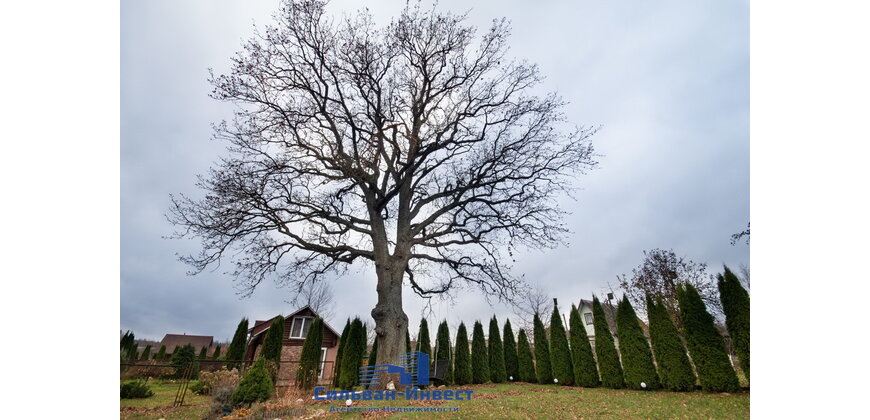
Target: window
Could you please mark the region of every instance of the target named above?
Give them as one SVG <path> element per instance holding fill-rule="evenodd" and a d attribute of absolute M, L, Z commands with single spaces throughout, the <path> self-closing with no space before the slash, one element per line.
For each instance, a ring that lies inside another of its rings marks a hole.
<path fill-rule="evenodd" d="M 586 324 L 589 325 L 593 324 L 593 316 L 592 314 L 587 312 L 587 313 L 584 314 Z"/>
<path fill-rule="evenodd" d="M 308 317 L 294 317 L 292 326 L 290 334 L 290 338 L 305 338 L 312 322 L 314 318 Z"/>
<path fill-rule="evenodd" d="M 321 349 L 321 355 L 320 362 L 321 360 L 319 371 L 319 378 L 321 379 L 323 378 L 323 374 L 325 370 L 325 365 L 327 353 L 327 348 L 323 347 Z"/>

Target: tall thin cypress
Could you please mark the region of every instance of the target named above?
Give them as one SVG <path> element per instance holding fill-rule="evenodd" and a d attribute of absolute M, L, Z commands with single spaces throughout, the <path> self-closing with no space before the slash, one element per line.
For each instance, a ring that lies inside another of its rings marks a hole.
<path fill-rule="evenodd" d="M 439 381 L 439 384 L 449 384 L 453 382 L 452 354 L 449 333 L 449 328 L 446 320 L 440 323 L 437 331 L 436 340 L 436 355 L 435 360 L 442 360 L 446 361 L 446 370 L 443 374 L 443 380 Z"/>
<path fill-rule="evenodd" d="M 464 323 L 460 323 L 457 332 L 455 353 L 454 374 L 454 380 L 457 385 L 463 385 L 471 383 L 473 378 L 471 363 L 468 344 L 468 337 L 466 327 Z"/>
<path fill-rule="evenodd" d="M 208 348 L 209 347 L 203 346 L 198 356 L 198 360 L 203 360 L 207 358 L 207 354 Z"/>
<path fill-rule="evenodd" d="M 339 338 L 338 348 L 337 349 L 335 363 L 333 369 L 333 386 L 339 387 L 341 375 L 341 361 L 343 357 L 343 353 L 347 346 L 346 344 L 348 339 L 351 326 L 351 321 L 348 317 L 346 323 Z"/>
<path fill-rule="evenodd" d="M 490 372 L 490 378 L 493 383 L 501 383 L 505 381 L 506 377 L 506 372 L 504 356 L 504 351 L 496 318 L 494 315 L 490 321 L 489 328 L 488 351 L 489 368 Z"/>
<path fill-rule="evenodd" d="M 149 360 L 151 355 L 150 353 L 151 351 L 151 345 L 147 345 L 140 356 L 140 360 Z"/>
<path fill-rule="evenodd" d="M 550 354 L 553 377 L 557 380 L 560 385 L 574 385 L 574 375 L 572 359 L 566 334 L 556 300 L 554 298 L 554 303 L 550 326 Z"/>
<path fill-rule="evenodd" d="M 705 391 L 716 392 L 731 392 L 739 389 L 739 383 L 724 345 L 723 338 L 715 326 L 713 317 L 709 314 L 697 290 L 689 284 L 677 286 L 677 296 L 680 308 L 680 317 L 685 334 L 688 348 L 696 367 L 701 385 Z"/>
<path fill-rule="evenodd" d="M 569 319 L 570 331 L 570 343 L 572 355 L 572 363 L 574 372 L 575 384 L 585 387 L 595 387 L 599 385 L 599 379 L 598 372 L 592 349 L 585 326 L 583 325 L 579 311 L 574 305 L 572 305 Z"/>
<path fill-rule="evenodd" d="M 299 388 L 304 389 L 311 389 L 317 382 L 319 375 L 320 365 L 321 347 L 323 344 L 323 318 L 317 317 L 312 323 L 307 334 L 302 347 L 298 369 L 296 375 L 296 383 Z"/>
<path fill-rule="evenodd" d="M 595 347 L 602 386 L 610 388 L 618 389 L 624 386 L 623 372 L 615 345 L 613 336 L 607 322 L 603 308 L 597 297 L 593 297 L 593 322 L 595 334 Z"/>
<path fill-rule="evenodd" d="M 516 343 L 509 319 L 505 321 L 503 329 L 503 345 L 504 349 L 505 371 L 509 381 L 519 381 L 519 369 Z"/>
<path fill-rule="evenodd" d="M 524 330 L 520 329 L 518 336 L 518 343 L 517 350 L 518 364 L 519 380 L 525 382 L 533 383 L 537 381 L 531 348 L 526 334 Z"/>
<path fill-rule="evenodd" d="M 378 342 L 377 337 L 376 335 L 373 343 L 371 352 L 369 353 L 367 365 L 369 366 L 373 366 L 376 364 L 378 347 Z"/>
<path fill-rule="evenodd" d="M 748 292 L 744 289 L 736 275 L 725 265 L 723 274 L 718 275 L 718 287 L 723 310 L 726 316 L 726 324 L 735 352 L 738 357 L 741 369 L 749 381 L 750 357 L 750 298 Z"/>
<path fill-rule="evenodd" d="M 424 353 L 432 357 L 432 352 L 430 338 L 427 320 L 423 317 L 420 322 L 420 326 L 417 338 L 416 351 Z"/>
<path fill-rule="evenodd" d="M 553 384 L 552 370 L 550 357 L 549 344 L 547 337 L 545 328 L 537 312 L 534 316 L 533 326 L 534 332 L 534 348 L 536 376 L 538 383 L 545 384 Z"/>
<path fill-rule="evenodd" d="M 281 316 L 277 316 L 271 323 L 264 339 L 261 355 L 268 361 L 274 362 L 276 363 L 280 361 L 283 341 L 285 319 Z"/>
<path fill-rule="evenodd" d="M 166 346 L 162 344 L 158 351 L 154 356 L 154 360 L 165 360 L 166 356 Z"/>
<path fill-rule="evenodd" d="M 487 383 L 490 379 L 489 364 L 486 344 L 483 331 L 482 325 L 479 321 L 475 321 L 473 331 L 471 357 L 472 363 L 472 383 L 478 384 Z"/>
<path fill-rule="evenodd" d="M 620 352 L 624 371 L 624 380 L 627 387 L 634 389 L 659 389 L 659 378 L 654 364 L 650 347 L 636 314 L 627 297 L 624 296 L 618 305 L 616 318 Z"/>
<path fill-rule="evenodd" d="M 221 346 L 219 345 L 217 345 L 212 356 L 212 360 L 218 360 L 220 356 L 221 352 Z"/>
<path fill-rule="evenodd" d="M 346 342 L 347 347 L 342 354 L 340 387 L 344 389 L 350 389 L 359 384 L 359 369 L 361 365 L 365 350 L 366 334 L 364 325 L 359 318 L 355 318 L 351 323 L 348 341 Z"/>
<path fill-rule="evenodd" d="M 659 298 L 657 302 L 653 301 L 647 294 L 647 310 L 649 321 L 649 333 L 662 384 L 665 389 L 673 391 L 691 391 L 695 388 L 696 378 L 689 360 L 686 349 L 674 324 L 671 319 L 667 309 Z"/>
<path fill-rule="evenodd" d="M 238 325 L 232 340 L 228 348 L 226 357 L 227 361 L 226 365 L 228 369 L 236 368 L 244 357 L 248 328 L 248 318 L 243 318 Z"/>

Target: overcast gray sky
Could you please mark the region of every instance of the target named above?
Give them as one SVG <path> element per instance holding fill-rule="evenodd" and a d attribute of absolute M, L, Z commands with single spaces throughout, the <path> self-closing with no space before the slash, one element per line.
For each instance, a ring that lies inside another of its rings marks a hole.
<path fill-rule="evenodd" d="M 559 298 L 562 306 L 602 291 L 641 262 L 643 249 L 668 248 L 695 261 L 709 263 L 711 272 L 750 263 L 747 244 L 730 245 L 730 235 L 743 229 L 749 219 L 749 9 L 746 1 L 575 1 L 553 2 L 503 1 L 474 2 L 442 0 L 438 9 L 460 12 L 469 10 L 469 21 L 484 28 L 493 18 L 506 17 L 512 22 L 511 55 L 537 63 L 546 77 L 543 90 L 556 90 L 571 103 L 565 111 L 574 124 L 603 126 L 591 140 L 601 156 L 599 169 L 579 179 L 578 201 L 567 201 L 570 246 L 542 252 L 534 251 L 518 255 L 515 271 Z M 121 328 L 134 330 L 137 337 L 159 339 L 166 333 L 205 334 L 228 340 L 240 318 L 261 319 L 292 311 L 289 292 L 264 283 L 250 298 L 239 299 L 231 279 L 218 270 L 191 277 L 175 254 L 196 251 L 196 242 L 161 239 L 173 230 L 165 219 L 170 193 L 199 194 L 193 183 L 223 152 L 223 144 L 210 140 L 210 123 L 231 117 L 233 106 L 209 99 L 208 67 L 220 74 L 228 69 L 229 58 L 252 33 L 252 25 L 269 24 L 278 0 L 127 1 L 122 2 L 121 28 Z M 374 272 L 359 268 L 332 280 L 338 304 L 331 325 L 341 329 L 346 317 L 358 315 L 367 320 L 376 301 Z M 452 327 L 463 321 L 486 320 L 495 312 L 501 322 L 512 313 L 505 305 L 489 306 L 478 291 L 435 306 L 429 325 L 446 317 Z M 381 23 L 398 13 L 405 1 L 365 2 Z M 404 300 L 413 335 L 420 318 L 421 300 L 408 291 Z M 334 14 L 355 11 L 360 2 L 336 1 L 329 6 Z"/>

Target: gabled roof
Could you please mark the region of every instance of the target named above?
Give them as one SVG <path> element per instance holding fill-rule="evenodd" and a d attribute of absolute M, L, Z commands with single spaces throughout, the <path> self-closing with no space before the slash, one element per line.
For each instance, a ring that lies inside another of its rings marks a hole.
<path fill-rule="evenodd" d="M 615 312 L 617 308 L 606 301 L 600 302 L 604 312 L 606 320 L 611 331 L 615 333 L 616 329 Z M 592 300 L 580 299 L 580 303 L 578 307 L 586 304 L 592 307 L 593 303 Z"/>
<path fill-rule="evenodd" d="M 278 315 L 267 320 L 256 320 L 254 326 L 249 329 L 249 333 L 253 334 L 251 338 L 267 331 L 272 321 L 282 315 Z M 306 309 L 313 313 L 314 315 L 319 317 L 319 314 L 312 308 L 308 305 L 307 305 L 286 316 L 284 316 L 284 319 L 290 319 L 299 314 L 305 311 Z M 338 337 L 341 335 L 334 329 L 324 320 L 324 326 L 335 335 Z M 266 323 L 266 325 L 263 329 L 256 328 Z M 255 328 L 258 331 L 254 332 Z"/>
<path fill-rule="evenodd" d="M 183 346 L 190 343 L 197 351 L 203 347 L 211 347 L 213 343 L 213 336 L 192 335 L 182 334 L 166 334 L 160 344 L 166 346 L 166 353 L 173 353 L 176 347 Z"/>

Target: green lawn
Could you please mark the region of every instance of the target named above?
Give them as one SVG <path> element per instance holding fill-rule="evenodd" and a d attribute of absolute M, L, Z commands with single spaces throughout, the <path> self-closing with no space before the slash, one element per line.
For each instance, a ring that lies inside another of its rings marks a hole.
<path fill-rule="evenodd" d="M 427 412 L 390 414 L 390 418 L 412 418 L 434 416 L 445 418 L 495 418 L 514 419 L 540 418 L 552 420 L 566 418 L 606 419 L 645 418 L 663 419 L 667 418 L 694 419 L 700 418 L 729 419 L 749 418 L 749 391 L 732 394 L 712 394 L 700 392 L 678 393 L 659 391 L 638 391 L 566 387 L 551 385 L 517 384 L 471 386 L 467 388 L 475 390 L 472 401 L 447 401 L 439 402 L 398 400 L 387 402 L 382 401 L 354 402 L 353 407 L 382 407 L 386 405 L 397 407 L 459 407 L 459 412 Z M 147 399 L 121 401 L 121 419 L 201 419 L 207 411 L 209 398 L 188 394 L 184 408 L 171 408 L 177 384 L 155 382 L 150 384 L 156 395 Z M 343 402 L 314 403 L 306 408 L 306 418 L 328 418 L 355 417 L 361 414 L 328 412 L 331 406 L 344 407 Z M 388 413 L 368 413 L 365 417 L 385 417 Z"/>
<path fill-rule="evenodd" d="M 155 395 L 149 398 L 137 399 L 120 399 L 121 414 L 120 419 L 156 419 L 165 418 L 169 420 L 181 419 L 186 420 L 201 420 L 207 412 L 211 397 L 195 395 L 188 390 L 182 407 L 172 407 L 179 384 L 174 382 L 169 382 L 151 379 L 148 383 Z"/>

